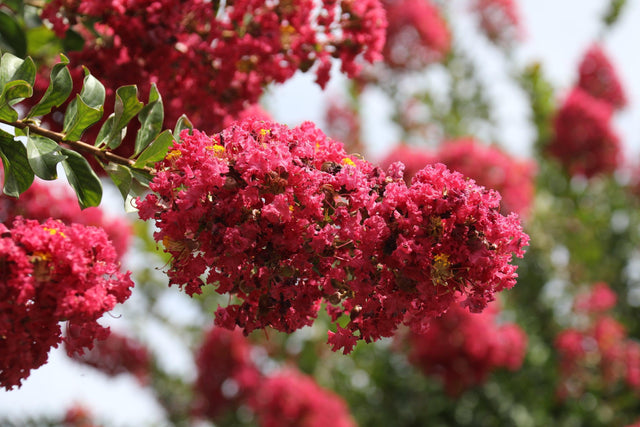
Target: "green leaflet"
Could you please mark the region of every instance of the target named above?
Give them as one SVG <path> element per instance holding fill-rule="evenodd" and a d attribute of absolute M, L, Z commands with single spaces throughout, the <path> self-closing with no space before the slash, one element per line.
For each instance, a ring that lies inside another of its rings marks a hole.
<path fill-rule="evenodd" d="M 126 133 L 126 127 L 131 119 L 133 119 L 143 107 L 143 103 L 138 100 L 138 91 L 135 85 L 128 86 L 123 86 L 117 89 L 116 94 L 112 127 L 106 140 L 106 144 L 108 148 L 113 149 L 117 148 L 121 143 Z"/>
<path fill-rule="evenodd" d="M 9 53 L 5 53 L 0 60 L 0 118 L 7 121 L 14 121 L 18 119 L 18 114 L 11 106 L 31 96 L 33 92 L 33 85 L 35 81 L 36 68 L 31 58 L 21 59 Z"/>
<path fill-rule="evenodd" d="M 82 209 L 99 205 L 102 197 L 102 186 L 99 179 L 85 158 L 77 152 L 67 149 L 61 147 L 61 153 L 68 157 L 61 162 L 68 180 L 73 189 L 75 190 L 79 204 Z"/>
<path fill-rule="evenodd" d="M 150 91 L 148 104 L 141 109 L 138 116 L 138 119 L 141 125 L 136 137 L 134 152 L 134 157 L 139 154 L 155 139 L 162 129 L 164 117 L 163 104 L 162 99 L 154 82 L 151 87 Z"/>
<path fill-rule="evenodd" d="M 4 193 L 13 197 L 17 197 L 29 188 L 34 179 L 34 174 L 29 165 L 27 158 L 27 153 L 24 145 L 20 142 L 15 140 L 12 135 L 4 131 L 0 130 L 0 157 L 2 160 L 4 168 Z"/>
<path fill-rule="evenodd" d="M 25 31 L 12 14 L 10 14 L 4 10 L 0 10 L 0 42 L 1 44 L 10 48 L 16 56 L 21 57 L 26 56 L 27 50 L 27 41 Z"/>
<path fill-rule="evenodd" d="M 134 167 L 139 168 L 143 168 L 149 164 L 154 163 L 163 159 L 168 151 L 169 147 L 173 144 L 174 138 L 169 130 L 165 130 L 143 151 L 135 162 Z"/>
<path fill-rule="evenodd" d="M 73 82 L 69 71 L 67 65 L 69 61 L 64 55 L 60 54 L 61 62 L 53 66 L 50 75 L 50 83 L 43 97 L 31 110 L 25 118 L 30 118 L 36 116 L 42 116 L 50 113 L 53 107 L 58 107 L 68 98 L 72 90 Z"/>
<path fill-rule="evenodd" d="M 42 179 L 51 180 L 57 179 L 57 164 L 68 158 L 61 151 L 61 147 L 54 141 L 48 138 L 38 135 L 32 133 L 28 133 L 27 140 L 27 155 L 29 164 L 37 176 Z"/>
<path fill-rule="evenodd" d="M 79 140 L 86 129 L 101 119 L 104 111 L 104 103 L 106 94 L 104 86 L 85 69 L 85 77 L 82 90 L 69 105 L 65 114 L 63 128 L 64 140 L 75 141 Z"/>

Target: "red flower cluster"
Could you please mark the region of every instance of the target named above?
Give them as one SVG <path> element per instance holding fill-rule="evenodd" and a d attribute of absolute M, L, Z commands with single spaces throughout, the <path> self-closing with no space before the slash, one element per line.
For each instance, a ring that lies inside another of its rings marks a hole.
<path fill-rule="evenodd" d="M 41 17 L 50 22 L 61 38 L 69 27 L 85 37 L 85 46 L 81 51 L 68 53 L 72 63 L 85 65 L 111 90 L 126 84 L 137 84 L 146 100 L 149 82 L 155 82 L 165 99 L 166 119 L 171 125 L 185 112 L 197 127 L 211 131 L 220 129 L 226 116 L 234 116 L 248 105 L 257 102 L 266 84 L 288 80 L 298 70 L 306 71 L 316 64 L 317 82 L 323 87 L 329 79 L 330 58 L 340 58 L 344 72 L 352 78 L 360 71 L 360 59 L 370 62 L 380 59 L 385 37 L 386 20 L 384 11 L 378 0 L 323 0 L 320 4 L 313 0 L 266 2 L 262 0 L 242 0 L 223 2 L 200 0 L 159 0 L 103 1 L 53 0 L 45 6 Z M 112 105 L 114 93 L 108 92 L 107 105 Z M 78 67 L 75 80 L 81 81 L 82 73 Z"/>
<path fill-rule="evenodd" d="M 229 410 L 233 410 L 244 403 L 255 413 L 261 427 L 279 427 L 283 426 L 318 427 L 332 425 L 348 427 L 355 426 L 346 405 L 340 397 L 319 387 L 313 379 L 291 369 L 277 371 L 269 376 L 263 376 L 250 358 L 252 346 L 239 330 L 230 331 L 222 328 L 212 328 L 206 335 L 205 340 L 197 355 L 198 376 L 196 384 L 196 398 L 194 406 L 194 414 L 215 420 Z"/>
<path fill-rule="evenodd" d="M 251 398 L 250 405 L 256 414 L 259 422 L 260 427 L 323 427 L 327 426 L 344 427 L 355 427 L 356 425 L 349 412 L 347 405 L 339 396 L 318 386 L 313 379 L 294 370 L 285 370 L 266 378 L 261 386 Z"/>
<path fill-rule="evenodd" d="M 602 384 L 612 385 L 623 379 L 631 389 L 640 391 L 640 344 L 628 339 L 624 326 L 605 313 L 615 305 L 615 295 L 605 283 L 597 283 L 588 294 L 577 298 L 574 306 L 575 310 L 590 315 L 590 323 L 584 328 L 568 328 L 557 335 L 555 345 L 560 357 L 560 383 L 557 391 L 560 398 L 581 397 L 585 388 L 595 383 L 600 388 Z"/>
<path fill-rule="evenodd" d="M 622 161 L 622 156 L 619 138 L 611 127 L 612 108 L 607 102 L 596 99 L 580 88 L 574 88 L 555 115 L 553 123 L 555 134 L 548 146 L 549 153 L 559 161 L 571 175 L 583 175 L 588 178 L 603 173 L 610 173 L 616 170 Z"/>
<path fill-rule="evenodd" d="M 73 359 L 81 363 L 94 367 L 109 376 L 115 376 L 122 373 L 129 373 L 135 376 L 141 384 L 146 384 L 150 372 L 151 362 L 150 355 L 146 347 L 134 340 L 125 336 L 112 332 L 105 340 L 95 340 L 92 349 L 81 354 L 76 353 L 72 355 Z M 65 341 L 68 353 L 72 354 L 72 349 L 69 349 Z M 70 330 L 67 335 L 74 335 L 74 331 Z"/>
<path fill-rule="evenodd" d="M 461 139 L 442 143 L 438 151 L 432 153 L 425 150 L 400 145 L 388 155 L 382 164 L 388 165 L 396 161 L 401 161 L 405 163 L 405 179 L 410 180 L 413 175 L 428 164 L 443 163 L 449 168 L 475 180 L 480 185 L 498 191 L 502 198 L 502 213 L 515 212 L 522 216 L 527 216 L 532 205 L 534 194 L 534 182 L 535 166 L 533 162 L 514 158 L 495 146 L 487 146 L 472 139 Z"/>
<path fill-rule="evenodd" d="M 41 222 L 49 218 L 54 218 L 68 224 L 76 223 L 82 225 L 100 227 L 106 232 L 120 258 L 127 250 L 132 232 L 131 225 L 124 218 L 108 217 L 99 207 L 93 207 L 81 210 L 74 195 L 64 186 L 38 181 L 34 181 L 30 188 L 20 195 L 19 199 L 0 194 L 0 222 L 7 224 L 12 222 L 17 216 L 37 220 Z"/>
<path fill-rule="evenodd" d="M 449 52 L 451 43 L 451 36 L 446 22 L 435 5 L 429 0 L 383 0 L 388 20 L 387 39 L 383 52 L 385 61 L 390 67 L 414 70 L 419 69 L 433 62 L 441 61 Z"/>
<path fill-rule="evenodd" d="M 253 393 L 261 380 L 261 375 L 251 359 L 251 345 L 239 330 L 230 331 L 225 329 L 214 327 L 206 333 L 204 342 L 197 353 L 196 362 L 198 369 L 198 375 L 195 386 L 196 395 L 194 405 L 194 414 L 214 420 L 228 410 L 237 407 L 239 403 L 245 401 L 249 394 Z"/>
<path fill-rule="evenodd" d="M 503 367 L 516 371 L 521 365 L 526 351 L 527 338 L 524 332 L 515 324 L 499 324 L 496 319 L 498 309 L 496 304 L 491 304 L 481 313 L 473 313 L 455 302 L 445 314 L 431 322 L 427 330 L 421 334 L 412 333 L 408 334 L 409 360 L 427 375 L 436 375 L 442 379 L 448 394 L 456 396 L 473 386 L 483 383 L 493 369 Z"/>
<path fill-rule="evenodd" d="M 85 407 L 79 404 L 75 404 L 66 411 L 64 419 L 62 425 L 66 427 L 99 427 L 99 425 L 94 423 L 91 412 Z"/>
<path fill-rule="evenodd" d="M 312 323 L 323 300 L 334 322 L 345 315 L 347 323 L 328 335 L 334 350 L 342 348 L 348 353 L 359 339 L 368 342 L 391 335 L 402 322 L 420 331 L 430 319 L 444 313 L 460 291 L 473 311 L 481 311 L 496 293 L 516 284 L 516 267 L 510 264 L 513 252 L 520 257 L 528 241 L 515 214 L 505 217 L 499 213 L 500 195 L 436 164 L 417 173 L 410 187 L 402 180 L 402 164 L 391 165 L 389 175 L 365 161 L 346 154 L 341 144 L 329 139 L 309 122 L 295 128 L 268 122 L 247 119 L 211 137 L 197 131 L 190 135 L 183 131 L 181 143 L 175 144 L 163 162 L 158 163 L 156 174 L 150 188 L 155 192 L 137 203 L 142 220 L 154 219 L 159 230 L 153 235 L 172 256 L 169 283 L 184 286 L 189 294 L 198 293 L 205 283 L 215 285 L 219 294 L 230 293 L 238 302 L 217 310 L 215 323 L 232 330 L 238 324 L 246 333 L 268 326 L 288 333 Z"/>
<path fill-rule="evenodd" d="M 49 349 L 58 345 L 62 340 L 59 322 L 66 321 L 75 334 L 65 338 L 68 352 L 81 351 L 83 347 L 90 347 L 95 338 L 104 339 L 108 334 L 108 330 L 97 323 L 98 318 L 129 297 L 133 283 L 129 277 L 130 273 L 120 273 L 115 251 L 108 241 L 106 234 L 101 229 L 74 224 L 67 226 L 58 221 L 48 220 L 41 224 L 37 221 L 18 218 L 11 229 L 0 223 L 0 385 L 8 389 L 20 384 L 29 373 L 46 362 Z"/>
<path fill-rule="evenodd" d="M 500 45 L 508 45 L 522 36 L 522 30 L 518 11 L 515 0 L 475 0 L 472 7 L 477 14 L 480 22 L 480 27 L 489 39 L 493 42 Z"/>
<path fill-rule="evenodd" d="M 595 98 L 606 102 L 615 108 L 621 108 L 626 105 L 627 99 L 616 71 L 603 50 L 599 44 L 593 44 L 586 53 L 579 66 L 579 80 L 577 86 Z"/>

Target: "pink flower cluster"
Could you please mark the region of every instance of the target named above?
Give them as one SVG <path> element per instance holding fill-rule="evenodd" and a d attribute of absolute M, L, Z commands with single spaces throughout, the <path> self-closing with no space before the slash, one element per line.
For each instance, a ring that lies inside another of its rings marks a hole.
<path fill-rule="evenodd" d="M 606 102 L 615 108 L 621 108 L 625 106 L 627 102 L 626 96 L 615 69 L 600 45 L 596 43 L 591 46 L 585 54 L 579 66 L 579 78 L 577 86 L 595 98 Z"/>
<path fill-rule="evenodd" d="M 62 421 L 61 425 L 65 427 L 99 427 L 99 425 L 94 423 L 92 415 L 90 411 L 85 407 L 79 404 L 75 404 L 67 410 L 65 414 L 64 420 Z"/>
<path fill-rule="evenodd" d="M 499 45 L 510 45 L 513 41 L 522 37 L 522 31 L 519 14 L 515 0 L 475 0 L 472 7 L 478 16 L 481 28 L 487 37 L 493 42 Z"/>
<path fill-rule="evenodd" d="M 108 334 L 108 329 L 96 323 L 99 317 L 129 297 L 133 283 L 129 277 L 130 273 L 120 273 L 115 251 L 101 229 L 74 224 L 68 226 L 59 221 L 49 219 L 41 224 L 37 221 L 18 218 L 13 223 L 12 229 L 0 223 L 0 385 L 8 389 L 20 384 L 29 373 L 46 362 L 48 350 L 62 342 L 60 322 L 66 322 L 75 333 L 64 338 L 69 353 L 81 351 L 83 347 L 90 347 L 95 338 L 104 339 Z"/>
<path fill-rule="evenodd" d="M 268 376 L 263 376 L 251 359 L 252 346 L 239 330 L 231 331 L 219 328 L 212 328 L 206 335 L 205 340 L 197 355 L 198 376 L 196 386 L 195 415 L 215 420 L 227 411 L 235 409 L 241 404 L 245 404 L 254 412 L 261 427 L 281 427 L 285 426 L 306 427 L 323 427 L 329 425 L 340 427 L 356 426 L 344 401 L 338 396 L 318 386 L 313 379 L 293 369 L 280 370 Z"/>
<path fill-rule="evenodd" d="M 67 53 L 72 63 L 85 65 L 111 90 L 125 84 L 137 84 L 146 100 L 150 82 L 155 82 L 164 97 L 167 122 L 171 127 L 184 112 L 198 128 L 219 131 L 226 116 L 234 116 L 248 105 L 256 102 L 268 83 L 286 81 L 298 70 L 306 71 L 315 66 L 317 81 L 323 87 L 328 82 L 332 58 L 340 58 L 342 71 L 352 78 L 360 71 L 362 61 L 372 62 L 379 59 L 384 45 L 386 22 L 384 11 L 378 0 L 312 0 L 290 1 L 241 0 L 222 2 L 199 0 L 161 0 L 101 1 L 53 0 L 43 9 L 42 18 L 50 22 L 61 38 L 69 27 L 86 38 L 82 51 Z M 112 105 L 114 93 L 109 92 L 106 106 Z M 76 81 L 82 78 L 81 69 L 77 68 Z"/>
<path fill-rule="evenodd" d="M 566 98 L 563 104 L 557 112 L 554 118 L 553 125 L 555 134 L 548 146 L 549 153 L 558 160 L 572 176 L 581 175 L 589 178 L 599 174 L 610 173 L 616 170 L 622 161 L 622 155 L 619 137 L 611 127 L 612 108 L 607 102 L 596 99 L 580 88 L 574 88 Z"/>
<path fill-rule="evenodd" d="M 449 168 L 475 180 L 480 185 L 498 191 L 503 199 L 501 209 L 504 213 L 515 212 L 522 216 L 527 216 L 533 202 L 535 166 L 532 161 L 518 159 L 509 155 L 495 146 L 488 146 L 470 138 L 451 141 L 445 141 L 436 152 L 400 145 L 383 160 L 382 165 L 388 165 L 396 161 L 402 161 L 405 165 L 405 179 L 410 180 L 413 175 L 428 164 L 443 163 Z"/>
<path fill-rule="evenodd" d="M 402 164 L 391 165 L 388 174 L 359 158 L 347 155 L 341 144 L 329 139 L 310 122 L 295 128 L 249 118 L 211 137 L 197 130 L 191 135 L 183 131 L 181 142 L 175 144 L 163 162 L 157 163 L 157 171 L 150 188 L 154 192 L 138 202 L 140 218 L 154 220 L 158 229 L 154 236 L 172 256 L 169 272 L 170 283 L 185 287 L 189 294 L 198 293 L 205 284 L 215 285 L 218 293 L 236 297 L 233 303 L 216 311 L 216 324 L 231 329 L 239 325 L 246 333 L 269 326 L 288 333 L 312 323 L 323 301 L 333 321 L 347 320 L 328 336 L 334 350 L 342 348 L 348 354 L 359 339 L 369 343 L 383 336 L 391 336 L 401 322 L 421 331 L 428 321 L 444 312 L 456 298 L 456 291 L 463 294 L 464 303 L 474 311 L 481 311 L 498 291 L 512 287 L 517 279 L 516 267 L 510 264 L 514 253 L 521 257 L 528 240 L 515 213 L 505 217 L 499 213 L 500 196 L 440 164 L 428 167 L 417 173 L 409 187 L 402 179 Z"/>
<path fill-rule="evenodd" d="M 447 23 L 436 6 L 429 0 L 382 0 L 387 13 L 388 24 L 387 37 L 383 52 L 385 61 L 391 68 L 415 70 L 422 68 L 431 63 L 443 60 L 450 50 L 451 38 Z"/>
<path fill-rule="evenodd" d="M 75 353 L 75 355 L 65 342 L 68 352 L 75 361 L 94 367 L 109 376 L 115 376 L 122 373 L 129 373 L 135 376 L 140 383 L 145 384 L 148 380 L 151 367 L 151 357 L 146 347 L 140 343 L 132 339 L 120 334 L 112 332 L 105 340 L 95 340 L 92 349 L 81 354 Z M 69 331 L 67 335 L 74 335 L 74 331 Z"/>
<path fill-rule="evenodd" d="M 289 369 L 281 371 L 266 378 L 264 382 L 252 397 L 250 405 L 255 412 L 261 427 L 323 427 L 327 426 L 344 427 L 356 427 L 355 422 L 349 413 L 347 405 L 339 396 L 318 386 L 314 380 L 296 370 Z"/>
<path fill-rule="evenodd" d="M 228 410 L 236 407 L 242 402 L 246 401 L 249 395 L 255 391 L 261 380 L 261 375 L 251 358 L 251 345 L 239 330 L 230 331 L 225 329 L 213 327 L 206 334 L 205 339 L 196 356 L 196 363 L 198 370 L 198 375 L 195 386 L 195 398 L 193 410 L 195 415 L 206 417 L 213 420 L 222 415 Z"/>
<path fill-rule="evenodd" d="M 119 259 L 127 251 L 132 231 L 131 224 L 123 218 L 107 216 L 99 207 L 93 207 L 81 210 L 75 197 L 66 187 L 36 180 L 18 199 L 0 194 L 0 222 L 7 224 L 12 222 L 17 216 L 37 220 L 41 222 L 49 218 L 53 218 L 68 224 L 74 223 L 89 226 L 101 227 L 107 234 L 117 252 Z"/>
<path fill-rule="evenodd" d="M 589 316 L 589 322 L 585 327 L 565 329 L 557 335 L 555 343 L 560 359 L 560 383 L 557 390 L 558 396 L 562 398 L 581 396 L 586 388 L 592 386 L 612 386 L 622 380 L 632 389 L 640 391 L 640 343 L 628 339 L 624 326 L 606 313 L 616 304 L 616 295 L 605 283 L 598 283 L 586 294 L 578 297 L 575 302 L 574 309 Z"/>
<path fill-rule="evenodd" d="M 571 175 L 583 175 L 588 178 L 603 173 L 611 173 L 621 165 L 623 160 L 619 137 L 612 128 L 611 121 L 613 111 L 624 106 L 627 99 L 615 70 L 602 49 L 598 44 L 594 44 L 586 53 L 579 66 L 579 77 L 577 85 L 573 88 L 556 114 L 554 121 L 555 136 L 550 142 L 548 148 L 550 154 L 559 160 Z"/>
<path fill-rule="evenodd" d="M 497 304 L 491 304 L 481 313 L 473 313 L 455 302 L 445 314 L 431 322 L 427 330 L 422 334 L 410 333 L 407 337 L 409 360 L 427 375 L 435 375 L 442 379 L 448 394 L 458 395 L 469 388 L 484 382 L 492 371 L 502 367 L 515 371 L 521 366 L 526 352 L 527 338 L 525 334 L 517 325 L 508 323 L 500 324 L 496 318 L 499 313 Z"/>

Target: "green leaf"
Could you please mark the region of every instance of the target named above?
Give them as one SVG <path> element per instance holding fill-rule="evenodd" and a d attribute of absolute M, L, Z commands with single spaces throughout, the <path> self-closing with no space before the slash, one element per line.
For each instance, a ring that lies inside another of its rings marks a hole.
<path fill-rule="evenodd" d="M 113 128 L 115 117 L 115 113 L 112 113 L 103 124 L 98 134 L 94 145 L 97 147 L 105 145 Z"/>
<path fill-rule="evenodd" d="M 20 142 L 15 140 L 12 135 L 0 129 L 0 154 L 4 167 L 4 193 L 13 197 L 17 197 L 31 186 L 34 179 L 34 174 L 29 165 L 27 158 L 27 153 L 24 145 Z"/>
<path fill-rule="evenodd" d="M 193 125 L 186 115 L 182 114 L 179 118 L 175 126 L 173 134 L 176 138 L 176 140 L 179 140 L 182 130 L 187 129 L 191 130 L 193 129 Z"/>
<path fill-rule="evenodd" d="M 83 49 L 85 42 L 84 38 L 77 32 L 71 29 L 67 29 L 64 39 L 62 39 L 62 46 L 65 51 L 80 51 Z"/>
<path fill-rule="evenodd" d="M 164 115 L 163 104 L 162 99 L 154 82 L 151 87 L 148 104 L 141 109 L 138 116 L 141 126 L 136 137 L 134 152 L 135 157 L 146 148 L 156 137 L 162 130 Z"/>
<path fill-rule="evenodd" d="M 77 152 L 67 149 L 61 147 L 61 151 L 67 158 L 61 162 L 65 171 L 68 180 L 70 184 L 75 191 L 81 208 L 85 208 L 99 205 L 102 197 L 102 186 L 100 181 L 96 174 L 90 166 L 87 160 Z"/>
<path fill-rule="evenodd" d="M 33 92 L 33 85 L 35 81 L 36 68 L 31 58 L 23 60 L 8 53 L 5 53 L 0 60 L 0 118 L 9 121 L 14 121 L 18 119 L 18 114 L 11 106 L 31 96 Z"/>
<path fill-rule="evenodd" d="M 6 46 L 10 47 L 13 53 L 19 57 L 25 57 L 27 50 L 27 42 L 25 32 L 23 26 L 19 24 L 15 17 L 3 10 L 0 10 L 0 41 L 3 41 Z"/>
<path fill-rule="evenodd" d="M 69 96 L 72 90 L 73 82 L 69 71 L 67 67 L 69 61 L 64 55 L 60 54 L 61 62 L 53 66 L 50 75 L 50 83 L 44 95 L 37 105 L 33 107 L 26 117 L 42 116 L 51 112 L 52 108 L 60 106 Z"/>
<path fill-rule="evenodd" d="M 136 212 L 137 209 L 133 203 L 134 199 L 143 195 L 149 187 L 146 183 L 148 178 L 150 181 L 150 175 L 143 173 L 137 173 L 136 171 L 124 166 L 112 163 L 110 163 L 105 168 L 112 180 L 119 190 L 124 200 L 124 207 L 126 212 Z"/>
<path fill-rule="evenodd" d="M 57 143 L 50 139 L 36 134 L 29 134 L 27 138 L 27 153 L 29 164 L 37 176 L 46 180 L 52 180 L 57 178 L 57 164 L 68 157 L 61 153 L 61 148 Z"/>
<path fill-rule="evenodd" d="M 121 87 L 117 89 L 114 110 L 115 117 L 113 126 L 109 135 L 107 146 L 111 149 L 117 148 L 121 143 L 126 133 L 126 127 L 130 120 L 134 118 L 143 107 L 143 103 L 138 100 L 138 91 L 135 85 Z"/>
<path fill-rule="evenodd" d="M 69 105 L 65 117 L 65 122 L 63 128 L 64 140 L 73 141 L 79 140 L 86 129 L 100 120 L 103 115 L 103 107 L 95 108 L 88 106 L 78 94 L 74 100 Z"/>
<path fill-rule="evenodd" d="M 166 155 L 170 146 L 173 144 L 174 140 L 170 130 L 165 130 L 144 150 L 136 161 L 133 167 L 143 168 L 147 165 L 162 160 Z"/>
<path fill-rule="evenodd" d="M 29 55 L 36 58 L 36 62 L 41 58 L 52 58 L 58 55 L 63 49 L 60 41 L 52 30 L 41 24 L 40 26 L 27 29 L 26 38 L 27 36 L 27 51 Z"/>

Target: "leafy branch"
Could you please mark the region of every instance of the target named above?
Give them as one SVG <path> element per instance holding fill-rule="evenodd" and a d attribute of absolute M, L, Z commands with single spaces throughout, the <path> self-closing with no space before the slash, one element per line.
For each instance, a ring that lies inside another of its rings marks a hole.
<path fill-rule="evenodd" d="M 81 91 L 68 102 L 63 121 L 62 131 L 56 132 L 40 126 L 41 119 L 69 100 L 72 92 L 73 83 L 68 67 L 69 60 L 60 54 L 60 62 L 51 68 L 48 88 L 40 100 L 21 118 L 14 106 L 33 96 L 36 68 L 32 58 L 22 59 L 6 52 L 0 59 L 0 122 L 14 128 L 15 136 L 0 128 L 0 154 L 4 167 L 4 193 L 10 196 L 17 197 L 31 186 L 35 176 L 45 180 L 57 180 L 57 164 L 61 164 L 69 182 L 75 191 L 81 208 L 99 205 L 102 197 L 102 184 L 86 158 L 79 153 L 94 157 L 109 175 L 127 202 L 141 194 L 146 188 L 153 175 L 153 164 L 163 159 L 175 139 L 173 135 L 192 125 L 184 115 L 180 118 L 173 133 L 169 130 L 163 130 L 164 112 L 162 99 L 155 85 L 151 86 L 149 99 L 146 105 L 138 99 L 138 90 L 135 85 L 123 86 L 116 90 L 113 113 L 103 122 L 93 145 L 81 140 L 84 133 L 103 118 L 106 93 L 104 86 L 85 67 L 85 75 Z M 123 143 L 129 123 L 136 117 L 141 125 L 136 135 L 133 154 L 128 159 L 112 152 Z"/>

